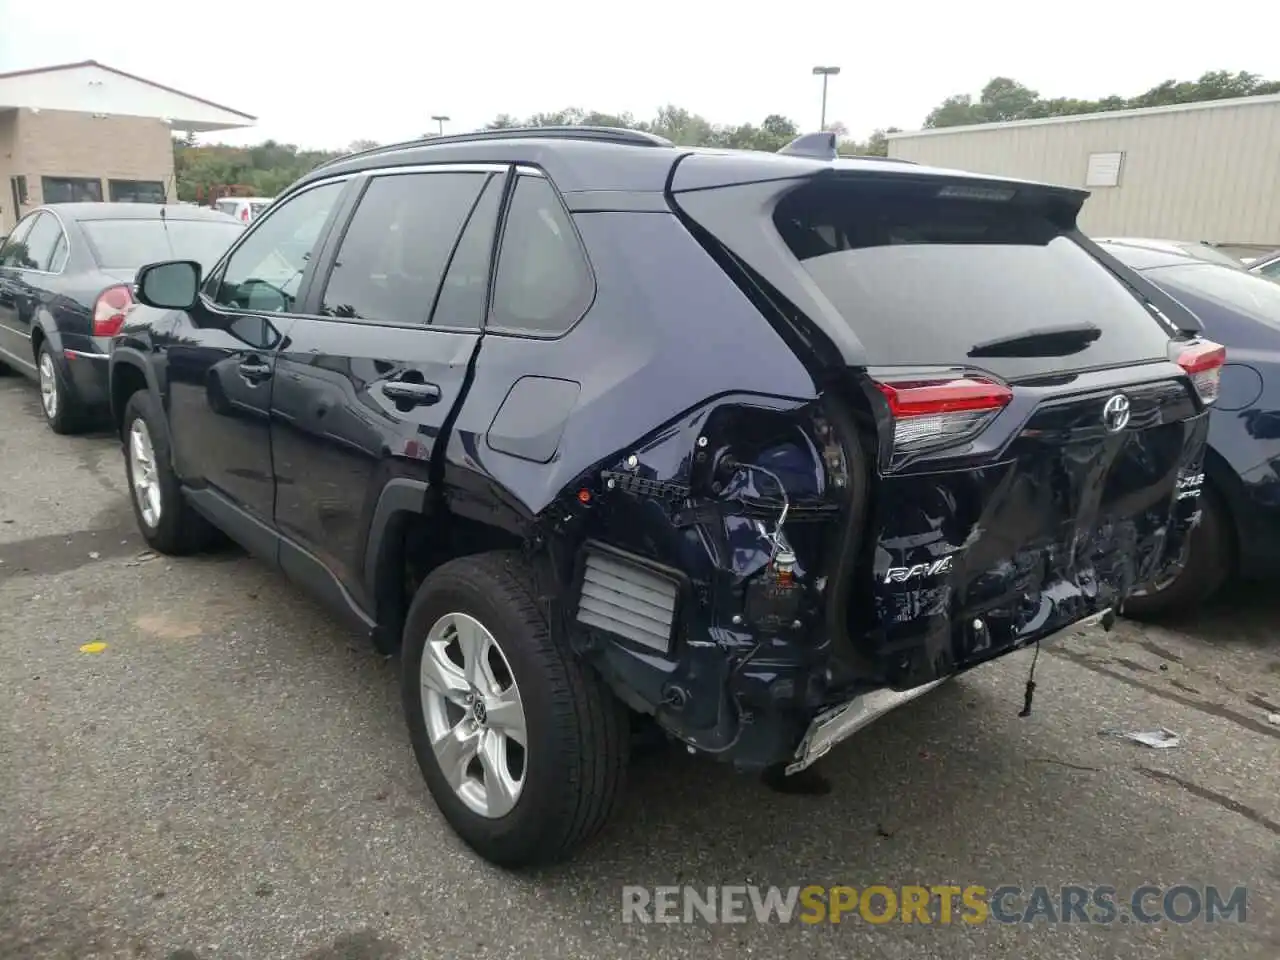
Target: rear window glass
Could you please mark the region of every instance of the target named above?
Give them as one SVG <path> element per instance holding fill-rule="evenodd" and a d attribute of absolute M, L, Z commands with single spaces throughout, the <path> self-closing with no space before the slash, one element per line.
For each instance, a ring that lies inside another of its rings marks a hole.
<path fill-rule="evenodd" d="M 1169 335 L 1124 285 L 1065 234 L 1065 229 L 1040 208 L 1004 200 L 939 199 L 939 184 L 902 186 L 879 184 L 823 184 L 804 187 L 784 199 L 775 212 L 775 227 L 812 279 L 865 345 L 872 365 L 969 363 L 1008 378 L 1165 358 Z M 1018 357 L 970 356 L 977 346 L 1039 331 L 1090 326 L 1097 328 L 1096 340 L 1064 347 L 1025 346 Z"/>
<path fill-rule="evenodd" d="M 1280 283 L 1254 274 L 1229 268 L 1223 268 L 1207 264 L 1183 265 L 1153 269 L 1145 275 L 1178 299 L 1185 299 L 1194 311 L 1194 300 L 1201 299 L 1253 317 L 1280 330 Z"/>
<path fill-rule="evenodd" d="M 207 271 L 211 268 L 242 231 L 243 227 L 234 221 L 161 219 L 83 220 L 81 226 L 99 266 L 106 269 L 134 269 L 150 263 L 173 259 L 196 260 Z"/>

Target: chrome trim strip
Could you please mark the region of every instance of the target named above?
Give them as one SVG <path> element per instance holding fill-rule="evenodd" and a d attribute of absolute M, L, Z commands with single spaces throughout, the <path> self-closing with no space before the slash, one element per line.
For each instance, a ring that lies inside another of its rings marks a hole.
<path fill-rule="evenodd" d="M 73 355 L 76 359 L 106 360 L 110 359 L 110 354 L 84 351 L 72 348 L 63 348 L 64 355 Z"/>
<path fill-rule="evenodd" d="M 928 693 L 948 680 L 950 676 L 907 690 L 899 691 L 883 688 L 861 694 L 844 704 L 830 709 L 814 718 L 794 755 L 795 759 L 785 769 L 786 774 L 793 774 L 808 767 L 825 755 L 835 746 L 885 714 Z M 1094 625 L 1105 620 L 1113 614 L 1108 608 L 1071 624 L 1040 639 L 1041 643 L 1049 642 L 1062 636 Z M 1003 657 L 998 657 L 982 665 L 992 664 Z"/>
<path fill-rule="evenodd" d="M 492 173 L 505 171 L 512 164 L 492 162 L 460 163 L 420 164 L 379 167 L 359 170 L 341 176 L 365 176 L 370 177 L 400 174 L 435 173 Z"/>

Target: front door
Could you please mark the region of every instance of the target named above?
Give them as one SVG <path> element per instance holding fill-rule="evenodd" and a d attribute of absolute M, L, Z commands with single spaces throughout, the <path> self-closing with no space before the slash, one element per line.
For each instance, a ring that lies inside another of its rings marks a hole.
<path fill-rule="evenodd" d="M 427 483 L 436 439 L 463 394 L 467 370 L 480 340 L 488 288 L 489 264 L 507 168 L 470 167 L 429 172 L 389 173 L 368 178 L 346 229 L 332 232 L 342 243 L 331 242 L 321 258 L 324 280 L 317 279 L 310 293 L 307 317 L 297 319 L 277 358 L 276 385 L 272 400 L 272 443 L 277 484 L 275 518 L 279 530 L 321 561 L 365 610 L 373 611 L 370 584 L 364 583 L 366 539 L 379 495 L 391 477 L 410 477 Z"/>
<path fill-rule="evenodd" d="M 275 500 L 268 421 L 277 350 L 286 340 L 311 277 L 311 262 L 346 183 L 330 182 L 302 192 L 282 203 L 255 225 L 209 278 L 189 316 L 190 323 L 176 328 L 172 336 L 158 344 L 167 353 L 168 404 L 174 462 L 179 475 L 189 487 L 210 489 L 268 525 Z"/>

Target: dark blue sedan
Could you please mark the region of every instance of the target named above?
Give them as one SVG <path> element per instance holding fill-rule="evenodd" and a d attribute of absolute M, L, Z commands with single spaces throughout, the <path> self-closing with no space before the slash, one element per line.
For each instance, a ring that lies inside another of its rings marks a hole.
<path fill-rule="evenodd" d="M 1255 274 L 1169 249 L 1159 250 L 1117 242 L 1105 244 L 1106 251 L 1139 273 L 1198 315 L 1209 337 L 1227 347 L 1228 361 L 1221 378 L 1221 393 L 1213 409 L 1200 524 L 1193 535 L 1190 561 L 1179 575 L 1154 585 L 1126 603 L 1125 612 L 1140 616 L 1181 610 L 1204 601 L 1231 576 L 1266 577 L 1280 576 L 1280 283 Z"/>

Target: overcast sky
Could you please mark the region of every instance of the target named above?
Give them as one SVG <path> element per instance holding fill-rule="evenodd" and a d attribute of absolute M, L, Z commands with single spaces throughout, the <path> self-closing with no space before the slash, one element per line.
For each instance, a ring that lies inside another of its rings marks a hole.
<path fill-rule="evenodd" d="M 1280 79 L 1280 9 L 1268 4 L 1191 5 L 1182 17 L 1174 4 L 1137 0 L 1079 4 L 970 0 L 957 4 L 862 4 L 851 0 L 807 0 L 791 4 L 681 0 L 617 3 L 571 0 L 462 2 L 367 0 L 351 3 L 227 0 L 185 8 L 172 0 L 0 0 L 0 72 L 90 58 L 259 117 L 257 128 L 210 138 L 240 143 L 270 138 L 309 147 L 339 148 L 360 137 L 385 142 L 417 136 L 434 126 L 431 114 L 449 114 L 448 130 L 474 129 L 503 111 L 518 116 L 570 106 L 649 117 L 661 103 L 675 103 L 718 123 L 758 122 L 769 113 L 785 113 L 807 130 L 819 125 L 820 80 L 810 72 L 816 63 L 840 65 L 829 90 L 828 119 L 843 121 L 858 137 L 882 126 L 919 127 L 929 110 L 950 93 L 977 92 L 992 75 L 1009 75 L 1048 96 L 1134 95 L 1167 78 L 1192 79 L 1211 69 L 1245 70 Z"/>

